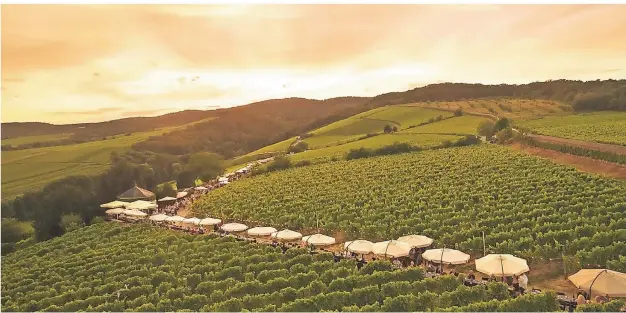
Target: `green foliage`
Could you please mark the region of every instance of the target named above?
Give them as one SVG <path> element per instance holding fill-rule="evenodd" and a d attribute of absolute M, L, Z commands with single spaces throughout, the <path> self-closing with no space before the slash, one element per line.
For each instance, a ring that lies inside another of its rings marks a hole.
<path fill-rule="evenodd" d="M 492 137 L 494 134 L 495 123 L 493 121 L 489 120 L 485 120 L 479 124 L 478 129 L 477 131 L 479 135 L 484 136 L 488 138 Z"/>
<path fill-rule="evenodd" d="M 62 216 L 61 221 L 61 226 L 65 232 L 69 232 L 77 229 L 83 226 L 85 226 L 84 225 L 83 221 L 79 215 L 75 214 L 67 214 Z"/>
<path fill-rule="evenodd" d="M 218 155 L 213 153 L 202 152 L 200 153 L 196 153 L 191 156 L 185 168 L 186 171 L 193 172 L 196 176 L 203 180 L 207 181 L 213 179 L 224 172 L 224 168 L 222 160 Z"/>
<path fill-rule="evenodd" d="M 179 174 L 176 180 L 176 184 L 179 189 L 187 188 L 195 186 L 195 182 L 197 178 L 197 174 L 196 173 L 191 171 L 186 170 L 179 173 Z"/>
<path fill-rule="evenodd" d="M 299 153 L 307 150 L 308 148 L 308 143 L 304 142 L 305 141 L 301 141 L 294 145 L 291 145 L 287 150 L 288 153 Z"/>
<path fill-rule="evenodd" d="M 621 164 L 626 164 L 626 155 L 605 151 L 584 148 L 584 147 L 573 146 L 562 144 L 553 143 L 535 140 L 531 138 L 527 137 L 520 140 L 526 144 L 544 149 L 547 149 L 569 154 L 576 155 L 609 162 Z"/>
<path fill-rule="evenodd" d="M 267 171 L 269 172 L 283 170 L 291 167 L 291 163 L 290 159 L 282 155 L 280 156 L 275 157 L 273 161 L 267 165 Z"/>

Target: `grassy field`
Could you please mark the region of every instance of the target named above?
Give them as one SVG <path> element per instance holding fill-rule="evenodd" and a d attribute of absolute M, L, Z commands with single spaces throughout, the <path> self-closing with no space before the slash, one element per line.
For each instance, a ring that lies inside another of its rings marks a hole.
<path fill-rule="evenodd" d="M 392 134 L 384 134 L 361 140 L 339 145 L 305 151 L 294 155 L 290 157 L 293 162 L 298 162 L 306 160 L 314 162 L 318 162 L 335 158 L 340 159 L 344 157 L 351 149 L 366 148 L 379 148 L 383 146 L 392 144 L 396 142 L 401 143 L 407 143 L 425 148 L 432 147 L 441 144 L 445 141 L 454 141 L 462 138 L 461 136 L 433 134 L 409 134 L 396 133 Z"/>
<path fill-rule="evenodd" d="M 462 134 L 473 135 L 477 134 L 478 125 L 482 122 L 489 119 L 483 117 L 466 115 L 464 116 L 454 117 L 433 123 L 402 130 L 398 133 L 405 134 L 435 133 L 440 134 Z"/>
<path fill-rule="evenodd" d="M 548 100 L 539 100 L 535 99 L 531 100 L 523 99 L 497 98 L 484 98 L 480 99 L 476 99 L 460 101 L 423 102 L 410 104 L 412 105 L 427 108 L 432 108 L 450 110 L 462 109 L 463 111 L 468 112 L 497 115 L 496 116 L 516 119 L 514 118 L 521 118 L 560 114 L 571 112 L 571 106 L 559 102 Z"/>
<path fill-rule="evenodd" d="M 147 139 L 152 136 L 157 136 L 186 126 L 181 126 L 165 128 L 149 132 L 137 133 L 127 136 L 121 136 L 113 139 L 70 145 L 48 147 L 11 151 L 2 151 L 2 200 L 13 198 L 25 192 L 38 190 L 47 184 L 56 180 L 75 175 L 95 175 L 103 172 L 108 168 L 111 152 L 122 152 L 128 149 L 135 143 Z"/>
<path fill-rule="evenodd" d="M 622 145 L 626 145 L 626 112 L 596 112 L 592 113 L 558 116 L 553 116 L 534 119 L 528 119 L 515 121 L 515 124 L 528 129 L 537 134 L 572 139 Z"/>
<path fill-rule="evenodd" d="M 33 143 L 40 142 L 51 142 L 60 141 L 69 137 L 72 134 L 66 133 L 68 134 L 53 134 L 49 135 L 29 136 L 20 137 L 2 140 L 2 145 L 7 145 L 16 146 Z"/>

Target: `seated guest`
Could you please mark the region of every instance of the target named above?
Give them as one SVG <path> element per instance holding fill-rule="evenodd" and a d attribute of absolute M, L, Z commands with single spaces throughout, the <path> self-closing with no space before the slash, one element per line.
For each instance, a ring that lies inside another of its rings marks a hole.
<path fill-rule="evenodd" d="M 474 273 L 473 270 L 470 270 L 468 274 L 467 279 L 471 280 L 475 280 L 476 278 Z"/>
<path fill-rule="evenodd" d="M 582 305 L 587 303 L 587 302 L 585 298 L 582 294 L 578 294 L 576 301 L 577 305 Z"/>
<path fill-rule="evenodd" d="M 512 285 L 515 291 L 517 292 L 521 291 L 518 289 L 520 288 L 519 285 L 519 280 L 517 275 L 513 275 L 512 281 Z"/>
<path fill-rule="evenodd" d="M 432 263 L 428 262 L 427 267 L 427 272 L 435 272 L 436 270 L 435 266 Z"/>

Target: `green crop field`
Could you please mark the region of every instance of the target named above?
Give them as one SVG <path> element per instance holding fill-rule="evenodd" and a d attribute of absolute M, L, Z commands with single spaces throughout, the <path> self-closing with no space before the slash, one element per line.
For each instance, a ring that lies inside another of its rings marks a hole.
<path fill-rule="evenodd" d="M 203 311 L 231 312 L 248 311 L 272 312 L 339 311 L 349 312 L 408 311 L 557 311 L 558 305 L 555 293 L 545 293 L 512 299 L 504 283 L 491 283 L 484 287 L 464 287 L 462 277 L 447 275 L 435 278 L 425 278 L 420 267 L 393 271 L 388 261 L 371 262 L 358 270 L 354 260 L 333 261 L 332 254 L 326 253 L 311 255 L 305 249 L 291 248 L 284 255 L 279 248 L 210 235 L 192 235 L 141 225 L 118 225 L 102 223 L 75 230 L 60 237 L 25 248 L 2 258 L 2 311 L 82 311 L 111 312 L 134 311 L 142 312 Z"/>
<path fill-rule="evenodd" d="M 2 151 L 2 200 L 13 198 L 25 192 L 36 191 L 53 181 L 75 175 L 94 175 L 104 172 L 109 166 L 111 152 L 122 152 L 130 148 L 132 144 L 145 140 L 152 136 L 157 136 L 185 126 L 176 126 L 153 131 L 133 134 L 129 136 L 120 136 L 113 139 L 89 142 L 80 144 L 47 147 L 10 151 Z"/>
<path fill-rule="evenodd" d="M 451 135 L 427 134 L 410 134 L 394 133 L 392 134 L 384 134 L 344 144 L 311 150 L 309 150 L 290 156 L 291 160 L 297 162 L 306 160 L 316 162 L 327 161 L 334 158 L 339 159 L 343 158 L 352 149 L 365 148 L 369 148 L 373 149 L 388 145 L 395 143 L 407 143 L 424 148 L 430 148 L 441 144 L 446 141 L 453 142 L 462 138 L 461 136 Z"/>
<path fill-rule="evenodd" d="M 530 119 L 515 121 L 515 124 L 528 129 L 535 133 L 545 135 L 573 139 L 613 144 L 626 145 L 626 112 L 598 112 L 596 113 L 591 113 L 560 116 L 553 116 L 535 119 Z"/>
<path fill-rule="evenodd" d="M 527 99 L 495 98 L 482 98 L 480 99 L 475 99 L 459 101 L 443 101 L 414 103 L 410 105 L 428 108 L 443 109 L 452 111 L 457 109 L 461 109 L 466 112 L 496 115 L 500 117 L 517 118 L 561 114 L 571 112 L 571 106 L 551 100 Z"/>
<path fill-rule="evenodd" d="M 412 106 L 403 106 L 400 105 L 396 106 L 390 106 L 366 116 L 365 118 L 390 121 L 400 125 L 400 130 L 411 126 L 423 123 L 441 116 L 442 118 L 452 116 L 452 112 L 428 109 Z"/>
<path fill-rule="evenodd" d="M 400 133 L 403 134 L 435 133 L 442 134 L 459 134 L 476 135 L 479 124 L 484 121 L 488 120 L 487 118 L 476 116 L 465 115 L 463 116 L 455 117 L 417 127 L 401 130 Z"/>
<path fill-rule="evenodd" d="M 626 255 L 626 187 L 623 182 L 603 178 L 518 152 L 507 147 L 492 145 L 480 145 L 470 147 L 443 149 L 347 161 L 330 162 L 255 176 L 213 191 L 194 204 L 192 211 L 199 216 L 223 214 L 232 219 L 258 221 L 277 227 L 296 229 L 316 227 L 317 223 L 330 233 L 341 232 L 349 239 L 362 238 L 374 241 L 394 238 L 409 233 L 423 234 L 436 239 L 437 245 L 455 246 L 474 255 L 482 254 L 482 231 L 489 251 L 500 253 L 512 253 L 532 258 L 538 256 L 549 258 L 559 257 L 562 252 L 569 255 L 577 254 L 583 264 L 624 268 L 626 264 L 618 264 L 620 256 Z"/>
<path fill-rule="evenodd" d="M 71 134 L 53 134 L 49 135 L 29 136 L 18 137 L 9 139 L 2 140 L 2 145 L 7 145 L 16 146 L 33 143 L 40 142 L 51 142 L 60 141 L 69 138 Z"/>

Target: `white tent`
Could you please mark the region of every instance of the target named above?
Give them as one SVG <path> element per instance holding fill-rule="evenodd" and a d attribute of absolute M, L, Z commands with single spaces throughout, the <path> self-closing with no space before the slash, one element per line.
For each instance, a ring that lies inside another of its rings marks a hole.
<path fill-rule="evenodd" d="M 150 220 L 155 221 L 162 221 L 166 220 L 169 216 L 164 214 L 157 214 L 149 217 Z"/>
<path fill-rule="evenodd" d="M 187 196 L 188 193 L 186 192 L 178 192 L 176 196 L 177 199 L 182 198 L 186 196 Z"/>
<path fill-rule="evenodd" d="M 315 235 L 306 236 L 302 237 L 302 241 L 308 244 L 311 244 L 315 246 L 323 246 L 335 244 L 336 241 L 335 238 L 321 234 L 313 234 Z"/>
<path fill-rule="evenodd" d="M 104 208 L 108 208 L 110 209 L 124 207 L 129 204 L 128 202 L 120 201 L 116 200 L 108 203 L 103 204 L 99 207 Z"/>
<path fill-rule="evenodd" d="M 127 209 L 122 212 L 122 214 L 130 216 L 140 217 L 144 217 L 148 215 L 147 214 L 138 210 L 132 209 Z"/>
<path fill-rule="evenodd" d="M 181 222 L 185 220 L 185 218 L 181 216 L 169 216 L 169 217 L 165 219 L 165 221 L 170 222 Z"/>
<path fill-rule="evenodd" d="M 239 223 L 227 223 L 229 224 L 224 224 L 221 228 L 223 231 L 228 232 L 240 232 L 244 231 L 248 228 L 246 225 Z"/>
<path fill-rule="evenodd" d="M 568 279 L 578 287 L 590 293 L 588 294 L 594 293 L 597 295 L 607 295 L 610 297 L 626 297 L 626 274 L 619 272 L 606 269 L 582 269 L 575 274 L 568 277 Z"/>
<path fill-rule="evenodd" d="M 302 238 L 302 234 L 288 229 L 285 229 L 271 234 L 271 237 L 274 238 L 287 241 L 294 240 L 296 240 Z"/>
<path fill-rule="evenodd" d="M 221 223 L 221 219 L 209 218 L 204 218 L 206 219 L 202 219 L 199 224 L 202 225 L 210 225 L 208 226 L 216 225 L 220 223 Z"/>
<path fill-rule="evenodd" d="M 161 202 L 172 201 L 178 200 L 176 198 L 167 196 L 167 197 L 162 198 L 157 201 Z"/>
<path fill-rule="evenodd" d="M 405 236 L 398 238 L 398 241 L 406 242 L 415 248 L 421 248 L 430 246 L 433 242 L 433 239 L 430 238 L 425 236 L 419 235 L 407 235 L 409 236 Z"/>
<path fill-rule="evenodd" d="M 205 191 L 209 189 L 207 188 L 202 186 L 199 186 L 194 188 L 196 191 Z"/>
<path fill-rule="evenodd" d="M 521 274 L 529 271 L 529 267 L 526 260 L 509 254 L 489 254 L 475 261 L 476 270 L 487 275 L 504 276 L 520 275 Z"/>
<path fill-rule="evenodd" d="M 223 182 L 228 182 L 228 178 L 224 177 L 219 177 L 218 180 L 218 182 L 222 183 Z"/>
<path fill-rule="evenodd" d="M 437 263 L 450 264 L 463 264 L 468 262 L 470 258 L 469 255 L 457 250 L 445 248 L 441 249 L 434 249 L 426 250 L 422 255 L 423 258 L 429 261 Z"/>
<path fill-rule="evenodd" d="M 374 243 L 371 242 L 366 240 L 357 240 L 353 241 L 349 241 L 344 243 L 344 248 L 351 252 L 357 253 L 360 254 L 368 254 L 372 252 L 372 248 L 374 244 Z"/>
<path fill-rule="evenodd" d="M 252 228 L 247 231 L 248 235 L 253 236 L 268 236 L 272 234 L 273 233 L 277 232 L 277 229 L 272 227 L 255 227 L 253 228 Z"/>
<path fill-rule="evenodd" d="M 157 206 L 156 204 L 148 201 L 140 200 L 138 200 L 131 203 L 127 206 L 128 209 L 139 210 L 147 210 L 156 208 Z"/>
<path fill-rule="evenodd" d="M 110 209 L 104 212 L 107 213 L 105 214 L 114 215 L 121 214 L 126 210 L 122 208 L 113 208 L 115 209 Z"/>
<path fill-rule="evenodd" d="M 395 240 L 390 240 L 392 241 L 387 241 L 375 243 L 372 247 L 372 252 L 377 255 L 393 257 L 394 258 L 408 256 L 410 251 L 413 248 L 407 243 Z"/>
<path fill-rule="evenodd" d="M 187 224 L 199 225 L 198 224 L 202 221 L 198 218 L 187 218 L 183 220 L 182 223 Z"/>

